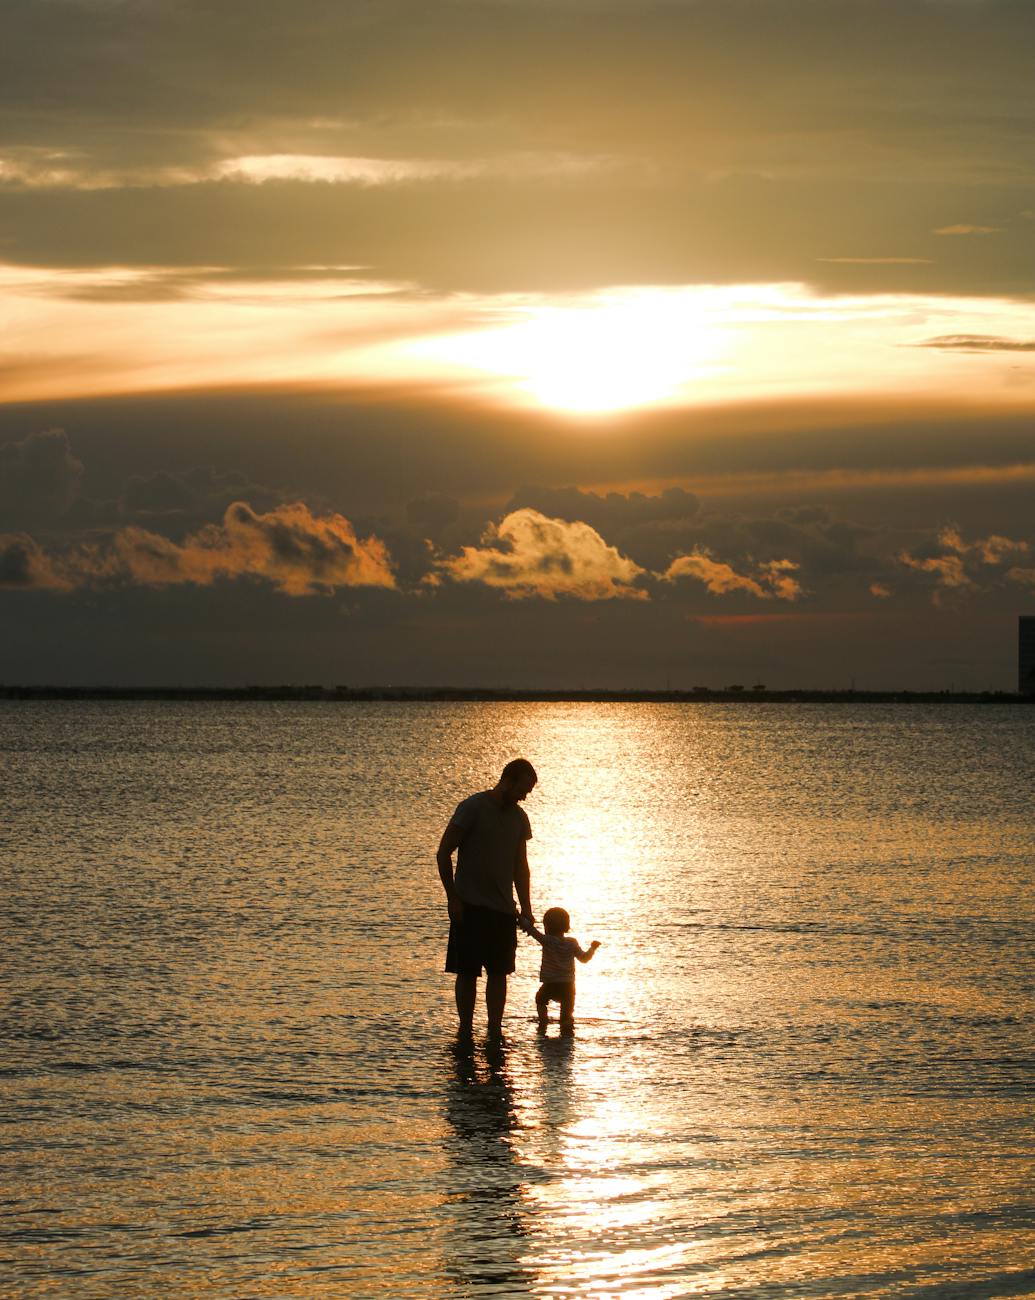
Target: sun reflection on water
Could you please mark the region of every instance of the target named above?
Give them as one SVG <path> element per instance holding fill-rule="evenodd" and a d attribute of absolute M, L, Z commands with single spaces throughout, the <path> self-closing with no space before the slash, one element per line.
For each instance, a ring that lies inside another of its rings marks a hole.
<path fill-rule="evenodd" d="M 660 1300 L 737 1288 L 748 1294 L 823 1295 L 855 1274 L 925 1277 L 935 1286 L 967 1270 L 994 1269 L 996 1230 L 970 1232 L 967 1246 L 945 1253 L 943 1216 L 980 1214 L 1004 1192 L 971 1184 L 951 1150 L 920 1141 L 926 1118 L 908 1090 L 919 1088 L 917 1010 L 929 1004 L 932 1016 L 986 1014 L 1003 1004 L 928 964 L 921 971 L 900 960 L 898 926 L 935 924 L 943 902 L 932 894 L 917 913 L 916 891 L 928 889 L 915 874 L 897 881 L 881 853 L 923 850 L 943 830 L 911 817 L 873 835 L 873 779 L 865 747 L 856 750 L 855 792 L 840 786 L 836 818 L 820 790 L 838 770 L 802 766 L 802 755 L 823 744 L 775 716 L 767 733 L 743 715 L 722 719 L 673 711 L 571 706 L 526 711 L 509 737 L 515 751 L 535 755 L 541 783 L 526 805 L 536 834 L 530 850 L 535 908 L 563 904 L 583 945 L 597 937 L 605 943 L 592 963 L 577 968 L 576 1037 L 521 1040 L 534 989 L 537 952 L 523 946 L 512 993 L 513 1155 L 522 1173 L 523 1237 L 520 1272 L 533 1296 Z M 983 845 L 983 832 L 955 826 L 958 845 Z M 940 1124 L 950 1124 L 950 1102 L 939 1101 Z"/>
<path fill-rule="evenodd" d="M 828 1300 L 847 1295 L 997 1296 L 1031 1291 L 1033 1131 L 1030 1124 L 1035 835 L 1029 809 L 1035 735 L 1016 710 L 548 705 L 67 709 L 55 703 L 0 731 L 7 752 L 5 888 L 18 922 L 6 929 L 5 963 L 20 974 L 4 987 L 4 1258 L 15 1257 L 26 1294 L 72 1288 L 86 1299 L 145 1288 L 179 1294 L 482 1300 L 652 1300 L 737 1294 L 744 1300 Z M 519 752 L 535 761 L 541 782 L 529 801 L 534 907 L 567 906 L 578 939 L 604 945 L 579 973 L 575 1036 L 535 1031 L 538 947 L 522 940 L 508 1004 L 505 1045 L 456 1045 L 434 845 L 451 808 Z"/>

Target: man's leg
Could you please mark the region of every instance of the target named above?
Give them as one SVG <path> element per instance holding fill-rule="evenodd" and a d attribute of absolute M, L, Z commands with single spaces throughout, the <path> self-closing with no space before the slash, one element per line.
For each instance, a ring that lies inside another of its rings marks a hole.
<path fill-rule="evenodd" d="M 476 1002 L 477 990 L 477 976 L 471 975 L 457 974 L 455 982 L 455 995 L 460 1033 L 469 1034 L 473 1031 L 473 1020 Z"/>
<path fill-rule="evenodd" d="M 507 975 L 487 974 L 486 980 L 485 995 L 488 1023 L 489 1036 L 498 1037 L 502 1035 L 502 1020 L 506 1002 L 507 990 Z"/>

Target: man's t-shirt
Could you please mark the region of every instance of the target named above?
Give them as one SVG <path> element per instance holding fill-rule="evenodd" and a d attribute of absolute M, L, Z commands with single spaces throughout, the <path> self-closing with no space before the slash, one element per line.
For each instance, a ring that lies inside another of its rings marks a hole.
<path fill-rule="evenodd" d="M 463 902 L 510 914 L 515 911 L 513 890 L 514 872 L 524 843 L 532 834 L 528 817 L 517 804 L 502 806 L 486 791 L 468 797 L 458 805 L 450 821 L 464 833 L 459 845 L 454 885 L 456 895 Z"/>

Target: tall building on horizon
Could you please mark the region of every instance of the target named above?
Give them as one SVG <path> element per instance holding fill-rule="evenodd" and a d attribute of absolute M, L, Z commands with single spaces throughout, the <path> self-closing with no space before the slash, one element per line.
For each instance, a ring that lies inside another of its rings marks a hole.
<path fill-rule="evenodd" d="M 1023 615 L 1018 617 L 1018 680 L 1017 689 L 1019 694 L 1035 694 L 1035 615 Z"/>

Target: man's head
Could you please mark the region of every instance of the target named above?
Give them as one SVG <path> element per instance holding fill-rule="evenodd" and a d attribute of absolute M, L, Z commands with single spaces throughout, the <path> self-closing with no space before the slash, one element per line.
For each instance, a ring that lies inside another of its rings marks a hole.
<path fill-rule="evenodd" d="M 543 916 L 543 924 L 545 933 L 556 936 L 562 936 L 567 933 L 570 928 L 570 916 L 564 908 L 554 907 L 547 910 Z"/>
<path fill-rule="evenodd" d="M 537 775 L 531 763 L 525 758 L 517 758 L 508 762 L 503 769 L 497 787 L 505 803 L 515 803 L 524 799 L 531 791 L 537 783 Z"/>

